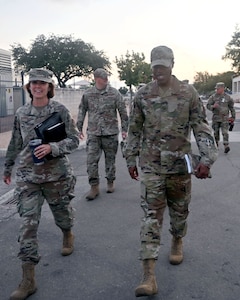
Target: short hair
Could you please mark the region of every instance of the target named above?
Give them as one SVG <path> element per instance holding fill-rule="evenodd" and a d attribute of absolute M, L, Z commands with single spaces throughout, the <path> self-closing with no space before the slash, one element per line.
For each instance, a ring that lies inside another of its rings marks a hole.
<path fill-rule="evenodd" d="M 50 90 L 48 91 L 47 95 L 48 99 L 50 99 L 54 97 L 55 93 L 55 87 L 53 83 L 48 83 L 49 85 Z M 31 82 L 30 82 L 26 84 L 25 87 L 25 88 L 29 94 L 30 98 L 33 99 L 33 96 L 31 92 L 30 87 Z"/>

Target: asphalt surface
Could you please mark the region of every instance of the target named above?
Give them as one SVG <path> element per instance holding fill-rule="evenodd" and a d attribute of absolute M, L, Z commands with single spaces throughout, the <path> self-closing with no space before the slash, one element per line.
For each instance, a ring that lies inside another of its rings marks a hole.
<path fill-rule="evenodd" d="M 109 194 L 105 193 L 106 183 L 104 176 L 104 157 L 100 162 L 101 184 L 99 197 L 93 201 L 85 201 L 85 195 L 89 188 L 86 170 L 86 154 L 85 149 L 79 149 L 69 156 L 73 164 L 77 180 L 74 199 L 72 203 L 75 210 L 75 225 L 73 229 L 75 236 L 75 249 L 72 255 L 63 258 L 60 253 L 62 241 L 62 235 L 59 229 L 55 226 L 52 215 L 46 203 L 43 207 L 41 222 L 39 228 L 39 245 L 42 258 L 36 269 L 36 280 L 38 287 L 38 291 L 27 299 L 36 300 L 135 300 L 134 289 L 141 282 L 142 271 L 141 263 L 138 259 L 140 220 L 142 216 L 142 212 L 140 208 L 140 189 L 139 182 L 134 181 L 129 177 L 125 162 L 119 150 L 117 158 L 117 176 L 115 193 Z M 239 300 L 240 288 L 239 230 L 240 226 L 240 194 L 239 190 L 240 164 L 239 154 L 240 142 L 236 137 L 240 130 L 240 124 L 236 123 L 234 130 L 230 137 L 230 144 L 231 150 L 226 156 L 221 143 L 218 158 L 212 169 L 212 179 L 200 180 L 193 177 L 192 196 L 188 221 L 188 233 L 184 240 L 184 260 L 181 265 L 175 266 L 169 264 L 168 259 L 170 248 L 171 237 L 169 233 L 169 217 L 166 209 L 162 235 L 161 248 L 156 268 L 156 273 L 159 290 L 158 295 L 140 299 L 169 300 L 190 300 L 194 299 L 211 300 Z M 14 176 L 13 184 L 9 187 L 0 182 L 0 245 L 1 249 L 0 264 L 1 268 L 0 277 L 0 300 L 6 300 L 21 280 L 21 261 L 17 258 L 18 248 L 18 231 L 20 224 L 20 219 L 16 211 L 15 203 L 11 203 L 11 192 L 14 186 Z M 4 159 L 0 157 L 0 167 L 3 167 Z M 236 140 L 231 143 L 231 136 Z M 192 148 L 197 149 L 194 142 Z"/>

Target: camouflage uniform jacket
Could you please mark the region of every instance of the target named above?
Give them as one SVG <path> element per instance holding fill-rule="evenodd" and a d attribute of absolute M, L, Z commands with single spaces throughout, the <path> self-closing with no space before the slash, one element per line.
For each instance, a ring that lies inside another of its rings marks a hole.
<path fill-rule="evenodd" d="M 191 153 L 191 130 L 192 128 L 201 157 L 201 162 L 210 167 L 217 158 L 217 150 L 214 138 L 210 127 L 204 115 L 204 110 L 202 104 L 196 91 L 191 85 L 182 82 L 172 75 L 171 87 L 165 92 L 160 89 L 156 81 L 150 82 L 139 90 L 133 100 L 129 121 L 129 125 L 127 143 L 125 154 L 128 167 L 136 165 L 136 157 L 139 156 L 139 165 L 144 172 L 159 174 L 187 173 L 186 163 L 184 159 L 184 154 Z"/>
<path fill-rule="evenodd" d="M 212 121 L 215 122 L 226 122 L 228 123 L 229 116 L 229 112 L 231 112 L 231 116 L 234 120 L 236 115 L 234 106 L 234 102 L 233 99 L 227 94 L 225 93 L 221 95 L 215 94 L 214 94 L 208 99 L 207 108 L 208 110 L 212 111 L 213 115 L 212 116 Z M 218 108 L 213 108 L 213 106 L 216 102 L 219 106 Z"/>
<path fill-rule="evenodd" d="M 121 120 L 121 125 L 122 131 L 127 132 L 128 121 L 128 117 L 126 108 L 125 103 L 120 93 L 114 88 L 108 85 L 105 90 L 99 91 L 95 86 L 88 89 L 83 94 L 79 108 L 77 126 L 80 132 L 81 132 L 83 128 L 83 124 L 87 111 L 88 113 L 88 122 L 87 133 L 90 135 L 102 136 L 118 134 L 119 132 L 118 119 L 117 112 L 118 110 Z"/>
<path fill-rule="evenodd" d="M 19 154 L 19 163 L 16 174 L 16 181 L 24 181 L 38 183 L 49 181 L 54 181 L 68 177 L 73 173 L 68 157 L 65 155 L 70 153 L 77 148 L 79 144 L 78 131 L 75 123 L 66 107 L 58 102 L 57 101 L 49 100 L 49 104 L 39 111 L 30 103 L 28 103 L 21 107 L 16 111 L 12 133 L 11 139 L 6 154 L 4 174 L 6 176 L 10 176 L 17 157 Z M 66 128 L 67 138 L 59 142 L 50 143 L 52 150 L 52 156 L 55 158 L 51 160 L 45 160 L 44 164 L 40 166 L 35 166 L 33 162 L 28 144 L 31 139 L 37 138 L 34 128 L 37 124 L 48 118 L 52 113 L 56 111 L 60 113 Z"/>

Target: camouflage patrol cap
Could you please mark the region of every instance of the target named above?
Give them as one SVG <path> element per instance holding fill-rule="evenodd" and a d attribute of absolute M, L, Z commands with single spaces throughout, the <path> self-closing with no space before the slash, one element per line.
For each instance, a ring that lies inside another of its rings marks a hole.
<path fill-rule="evenodd" d="M 166 67 L 170 67 L 173 66 L 174 58 L 173 52 L 172 49 L 171 49 L 166 46 L 156 46 L 158 47 L 153 48 L 151 52 L 151 67 L 158 66 L 156 65 L 161 65 Z"/>
<path fill-rule="evenodd" d="M 49 83 L 51 83 L 53 82 L 52 78 L 53 72 L 49 70 L 41 68 L 33 68 L 35 69 L 31 69 L 28 73 L 29 77 L 29 82 L 34 81 L 41 81 Z"/>
<path fill-rule="evenodd" d="M 218 88 L 223 87 L 224 89 L 225 85 L 224 82 L 220 82 L 216 83 L 215 89 Z"/>
<path fill-rule="evenodd" d="M 94 72 L 94 77 L 99 78 L 105 79 L 109 77 L 107 76 L 110 75 L 106 72 L 107 71 L 101 68 L 97 68 Z"/>

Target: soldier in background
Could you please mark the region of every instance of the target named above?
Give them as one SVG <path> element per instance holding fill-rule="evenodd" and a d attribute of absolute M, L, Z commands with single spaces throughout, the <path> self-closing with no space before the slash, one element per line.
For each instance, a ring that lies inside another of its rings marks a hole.
<path fill-rule="evenodd" d="M 129 120 L 128 134 L 125 155 L 130 176 L 135 180 L 139 180 L 137 164 L 136 160 L 139 155 L 139 165 L 141 169 L 141 206 L 144 212 L 141 226 L 140 237 L 141 242 L 140 259 L 143 264 L 143 281 L 135 290 L 136 297 L 153 295 L 158 292 L 154 269 L 159 253 L 164 210 L 168 206 L 170 218 L 170 232 L 172 236 L 172 245 L 169 260 L 172 265 L 180 264 L 183 260 L 183 252 L 182 239 L 187 233 L 187 217 L 189 213 L 189 205 L 191 197 L 191 175 L 188 170 L 185 157 L 191 157 L 191 147 L 190 134 L 192 129 L 201 155 L 200 160 L 194 171 L 196 177 L 202 179 L 208 178 L 211 167 L 217 157 L 217 147 L 210 127 L 204 115 L 204 111 L 198 94 L 192 85 L 178 80 L 172 73 L 174 58 L 172 50 L 165 46 L 159 46 L 152 49 L 151 54 L 151 65 L 153 72 L 153 81 L 147 84 L 138 91 L 134 98 Z"/>
<path fill-rule="evenodd" d="M 41 257 L 38 250 L 38 244 L 37 233 L 41 215 L 41 209 L 45 199 L 46 199 L 53 214 L 56 225 L 63 231 L 63 246 L 61 252 L 63 256 L 70 255 L 73 251 L 73 247 L 74 237 L 71 229 L 73 225 L 73 210 L 70 203 L 74 196 L 74 189 L 76 181 L 72 168 L 67 155 L 76 149 L 79 144 L 78 131 L 74 121 L 66 107 L 58 102 L 50 99 L 54 97 L 54 86 L 52 78 L 53 73 L 49 70 L 37 68 L 29 71 L 29 83 L 25 85 L 32 101 L 26 104 L 18 109 L 15 116 L 11 139 L 7 149 L 3 179 L 6 184 L 10 184 L 12 171 L 16 159 L 19 154 L 19 164 L 16 174 L 16 187 L 14 195 L 16 199 L 18 212 L 22 220 L 19 237 L 20 249 L 18 256 L 22 261 L 23 278 L 18 288 L 12 294 L 10 300 L 21 300 L 26 298 L 37 290 L 35 279 L 35 265 L 38 264 Z M 67 138 L 57 142 L 44 143 L 36 148 L 34 154 L 39 159 L 44 159 L 44 163 L 40 165 L 35 165 L 32 158 L 32 154 L 29 145 L 29 141 L 38 138 L 34 129 L 36 125 L 48 118 L 53 112 L 59 112 L 62 120 L 65 124 Z M 45 158 L 51 154 L 52 159 L 48 160 Z"/>
<path fill-rule="evenodd" d="M 234 123 L 236 113 L 235 112 L 234 103 L 233 99 L 228 95 L 230 94 L 225 93 L 225 84 L 222 82 L 220 82 L 215 85 L 216 93 L 211 96 L 208 100 L 207 105 L 207 109 L 212 112 L 212 127 L 214 131 L 214 134 L 217 145 L 219 145 L 220 135 L 220 128 L 222 132 L 224 149 L 224 153 L 228 153 L 230 151 L 229 142 L 229 122 Z M 231 113 L 230 119 L 229 117 L 229 113 Z"/>
<path fill-rule="evenodd" d="M 87 200 L 93 200 L 99 195 L 99 177 L 98 164 L 103 150 L 105 157 L 105 170 L 107 182 L 107 193 L 113 193 L 116 169 L 115 163 L 118 146 L 118 141 L 119 127 L 117 113 L 119 113 L 121 120 L 122 138 L 125 139 L 128 125 L 128 119 L 126 107 L 123 98 L 119 92 L 108 84 L 108 74 L 104 69 L 98 68 L 94 72 L 95 85 L 84 92 L 79 107 L 77 126 L 80 132 L 79 136 L 81 140 L 84 138 L 83 129 L 83 123 L 87 112 L 88 114 L 87 141 L 87 169 L 89 181 L 91 188 L 86 197 Z"/>

